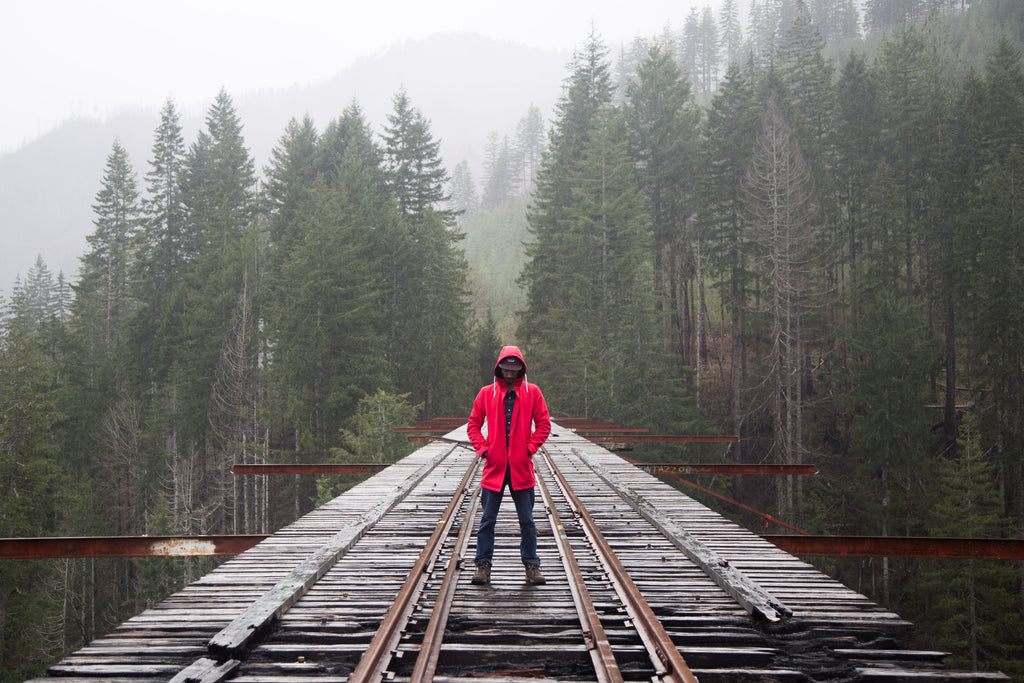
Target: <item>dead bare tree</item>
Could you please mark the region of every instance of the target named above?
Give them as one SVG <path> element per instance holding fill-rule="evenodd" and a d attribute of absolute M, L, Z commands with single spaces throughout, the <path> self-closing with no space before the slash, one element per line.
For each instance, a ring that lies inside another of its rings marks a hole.
<path fill-rule="evenodd" d="M 744 183 L 746 207 L 751 217 L 749 236 L 753 261 L 767 290 L 763 303 L 770 321 L 764 383 L 768 385 L 774 429 L 773 449 L 779 462 L 798 465 L 804 458 L 803 422 L 805 362 L 808 340 L 808 319 L 810 311 L 823 305 L 823 290 L 817 277 L 824 259 L 810 170 L 802 155 L 797 141 L 781 113 L 777 95 L 771 94 L 762 127 Z M 791 516 L 794 508 L 794 477 L 786 477 L 777 490 L 778 514 Z"/>
<path fill-rule="evenodd" d="M 255 463 L 259 457 L 262 428 L 259 410 L 259 354 L 256 331 L 257 327 L 247 276 L 243 282 L 231 329 L 224 343 L 212 390 L 213 406 L 210 423 L 220 445 L 217 484 L 220 496 L 220 513 L 233 533 L 252 533 L 255 529 L 257 520 L 264 518 L 257 507 L 264 499 L 256 489 L 257 483 L 252 477 L 240 480 L 231 473 L 235 464 Z"/>

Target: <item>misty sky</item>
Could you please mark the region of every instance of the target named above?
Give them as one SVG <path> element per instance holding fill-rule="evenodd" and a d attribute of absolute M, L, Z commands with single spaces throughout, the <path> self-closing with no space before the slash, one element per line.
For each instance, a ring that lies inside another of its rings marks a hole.
<path fill-rule="evenodd" d="M 445 31 L 468 31 L 539 47 L 570 50 L 581 45 L 593 26 L 609 45 L 659 33 L 667 25 L 680 29 L 691 7 L 717 6 L 719 0 L 519 0 L 513 3 L 482 0 L 293 0 L 282 2 L 263 0 L 2 0 L 0 7 L 0 153 L 10 152 L 72 117 L 102 117 L 127 108 L 159 109 L 172 96 L 182 111 L 202 110 L 223 86 L 235 98 L 247 92 L 324 80 L 361 57 L 376 54 L 402 41 Z"/>

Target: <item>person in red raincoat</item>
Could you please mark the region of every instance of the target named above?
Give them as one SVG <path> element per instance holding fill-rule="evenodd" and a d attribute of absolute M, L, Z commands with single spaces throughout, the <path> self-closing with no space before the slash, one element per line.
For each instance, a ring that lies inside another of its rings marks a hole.
<path fill-rule="evenodd" d="M 506 487 L 514 501 L 520 527 L 520 555 L 526 570 L 527 582 L 541 585 L 545 580 L 540 570 L 540 560 L 537 554 L 537 532 L 533 517 L 535 497 L 535 477 L 532 457 L 546 440 L 551 431 L 550 418 L 544 397 L 539 387 L 526 380 L 526 364 L 518 346 L 504 346 L 501 351 L 494 369 L 495 381 L 479 390 L 468 420 L 468 437 L 477 454 L 485 460 L 481 483 L 482 514 L 477 533 L 476 571 L 471 581 L 475 584 L 489 584 L 494 544 L 496 518 Z M 486 437 L 481 430 L 485 421 L 487 425 Z"/>

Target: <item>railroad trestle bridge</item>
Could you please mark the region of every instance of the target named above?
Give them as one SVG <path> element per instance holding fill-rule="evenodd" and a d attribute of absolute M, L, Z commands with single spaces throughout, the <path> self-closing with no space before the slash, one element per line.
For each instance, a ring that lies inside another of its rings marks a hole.
<path fill-rule="evenodd" d="M 148 681 L 279 683 L 410 681 L 457 683 L 544 681 L 925 681 L 1005 681 L 1003 674 L 950 670 L 942 664 L 944 653 L 907 649 L 912 625 L 779 547 L 733 523 L 593 441 L 557 424 L 537 457 L 539 550 L 547 584 L 526 584 L 518 553 L 518 527 L 514 511 L 503 509 L 499 517 L 491 586 L 471 586 L 473 536 L 479 512 L 478 459 L 466 443 L 465 425 L 453 429 L 228 561 L 192 584 L 51 667 L 42 681 L 139 683 Z"/>

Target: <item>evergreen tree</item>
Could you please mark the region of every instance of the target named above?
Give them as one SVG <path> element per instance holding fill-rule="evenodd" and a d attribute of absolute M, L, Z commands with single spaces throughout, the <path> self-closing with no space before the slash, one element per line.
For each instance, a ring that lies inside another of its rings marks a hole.
<path fill-rule="evenodd" d="M 881 154 L 878 144 L 877 132 L 879 125 L 878 98 L 878 82 L 863 58 L 851 53 L 844 64 L 836 86 L 836 147 L 835 188 L 841 214 L 840 222 L 845 223 L 845 239 L 838 242 L 845 245 L 846 272 L 850 280 L 850 287 L 856 289 L 856 281 L 858 256 L 865 247 L 866 213 L 868 209 L 865 195 Z M 856 299 L 852 300 L 850 312 L 856 322 Z"/>
<path fill-rule="evenodd" d="M 161 121 L 154 134 L 150 169 L 147 173 L 147 197 L 143 203 L 145 218 L 139 241 L 140 246 L 135 275 L 135 289 L 143 301 L 159 307 L 159 297 L 164 297 L 181 279 L 185 264 L 182 244 L 185 214 L 181 188 L 185 150 L 181 133 L 180 116 L 173 102 L 168 100 L 161 112 Z M 147 288 L 156 288 L 151 293 Z"/>
<path fill-rule="evenodd" d="M 746 222 L 741 189 L 744 175 L 749 164 L 763 109 L 757 104 L 754 93 L 753 74 L 745 71 L 737 64 L 732 64 L 708 111 L 703 148 L 704 171 L 700 188 L 700 199 L 703 210 L 700 219 L 708 246 L 709 276 L 715 280 L 731 345 L 729 356 L 732 360 L 727 369 L 720 365 L 720 381 L 726 389 L 728 421 L 730 432 L 742 437 L 746 418 L 745 395 L 749 375 L 747 364 L 751 323 L 747 319 L 748 295 L 753 286 L 753 277 L 745 253 Z M 746 455 L 742 441 L 736 445 L 735 457 L 742 463 Z"/>
<path fill-rule="evenodd" d="M 694 222 L 700 113 L 693 102 L 688 82 L 669 54 L 655 46 L 638 68 L 638 81 L 629 88 L 625 114 L 628 124 L 631 153 L 643 170 L 639 181 L 646 200 L 646 211 L 651 221 L 649 230 L 654 242 L 653 265 L 656 308 L 670 326 L 669 336 L 682 364 L 700 368 L 701 362 L 697 349 L 704 329 L 700 248 Z"/>
<path fill-rule="evenodd" d="M 832 64 L 826 61 L 823 52 L 825 42 L 819 30 L 814 24 L 803 0 L 797 0 L 796 14 L 779 52 L 785 96 L 781 103 L 785 108 L 785 113 L 797 132 L 805 156 L 815 169 L 819 182 L 823 182 L 831 168 L 832 156 L 828 147 L 828 140 L 833 131 L 834 93 L 832 85 Z"/>
<path fill-rule="evenodd" d="M 439 154 L 440 143 L 432 138 L 429 121 L 413 106 L 405 90 L 401 90 L 393 97 L 393 111 L 387 115 L 388 123 L 384 131 L 384 160 L 388 179 L 400 213 L 405 216 L 422 215 L 429 210 L 438 211 L 445 222 L 452 220 L 452 215 L 437 208 L 448 199 L 445 190 L 447 175 Z"/>
<path fill-rule="evenodd" d="M 341 187 L 349 204 L 365 225 L 376 228 L 374 232 L 382 242 L 378 245 L 379 253 L 385 253 L 386 226 L 394 220 L 396 210 L 384 163 L 384 152 L 374 138 L 370 125 L 366 121 L 358 104 L 352 103 L 345 109 L 340 117 L 330 122 L 319 141 L 317 151 L 317 170 L 325 176 L 329 185 Z"/>
<path fill-rule="evenodd" d="M 150 167 L 146 175 L 147 195 L 143 203 L 143 219 L 137 242 L 137 252 L 132 273 L 132 289 L 139 302 L 139 308 L 131 323 L 130 359 L 135 367 L 135 374 L 140 385 L 167 379 L 174 352 L 182 340 L 182 301 L 184 277 L 188 267 L 185 240 L 186 209 L 182 189 L 185 149 L 181 133 L 180 116 L 173 102 L 169 99 L 162 110 L 160 123 L 154 134 Z"/>
<path fill-rule="evenodd" d="M 82 271 L 79 288 L 80 296 L 91 298 L 103 315 L 103 339 L 108 346 L 120 336 L 123 322 L 133 307 L 130 292 L 128 275 L 133 257 L 132 243 L 139 228 L 141 211 L 135 173 L 123 147 L 116 140 L 108 157 L 101 188 L 98 192 L 93 206 L 95 231 L 86 238 L 92 250 L 82 258 Z"/>
<path fill-rule="evenodd" d="M 493 209 L 501 206 L 513 194 L 513 186 L 516 176 L 512 150 L 507 136 L 499 140 L 497 133 L 491 132 L 488 137 L 485 147 L 485 158 L 484 162 L 485 180 L 481 202 L 483 209 Z"/>
<path fill-rule="evenodd" d="M 976 251 L 970 266 L 971 276 L 967 285 L 966 301 L 976 376 L 975 393 L 979 408 L 979 425 L 1001 466 L 1007 507 L 1016 521 L 1018 532 L 1024 532 L 1024 397 L 1024 382 L 1020 369 L 1024 360 L 1024 317 L 1018 304 L 1024 294 L 1024 276 L 1018 258 L 1024 237 L 1024 185 L 1024 152 L 1018 148 L 1011 152 L 1005 163 L 995 165 L 982 176 L 979 194 L 972 200 L 965 240 L 974 243 Z"/>
<path fill-rule="evenodd" d="M 700 53 L 702 40 L 701 31 L 701 12 L 694 6 L 687 15 L 682 31 L 680 52 L 682 65 L 689 77 L 695 84 L 698 91 L 703 92 L 703 85 L 700 79 L 701 75 Z"/>
<path fill-rule="evenodd" d="M 464 402 L 469 371 L 467 337 L 469 315 L 465 296 L 466 262 L 458 243 L 464 236 L 454 230 L 455 214 L 450 210 L 439 208 L 450 199 L 445 193 L 446 174 L 439 153 L 439 143 L 433 139 L 427 120 L 410 102 L 405 92 L 400 90 L 393 100 L 394 108 L 384 132 L 384 166 L 387 180 L 399 213 L 384 229 L 384 319 L 387 330 L 385 336 L 391 383 L 402 393 L 408 393 L 431 416 L 452 412 Z"/>
<path fill-rule="evenodd" d="M 913 535 L 921 524 L 922 513 L 920 507 L 928 492 L 911 488 L 914 481 L 929 481 L 928 451 L 932 421 L 928 407 L 928 375 L 938 349 L 927 338 L 925 307 L 908 297 L 900 271 L 901 258 L 898 247 L 902 236 L 903 211 L 891 172 L 884 164 L 874 178 L 865 199 L 865 225 L 871 228 L 864 236 L 865 250 L 857 265 L 856 287 L 849 291 L 850 304 L 858 310 L 857 320 L 845 328 L 849 378 L 840 378 L 839 407 L 850 418 L 849 450 L 857 469 L 845 475 L 858 485 L 845 495 L 860 502 L 851 519 L 851 533 L 891 535 Z M 882 559 L 882 596 L 887 604 L 896 581 L 889 558 Z"/>
<path fill-rule="evenodd" d="M 298 206 L 305 197 L 320 170 L 317 162 L 318 135 L 311 118 L 307 114 L 300 123 L 293 118 L 289 122 L 281 138 L 271 152 L 269 165 L 264 170 L 266 181 L 263 187 L 263 198 L 269 218 L 269 238 L 271 261 L 279 264 L 282 259 L 287 258 L 300 236 L 289 233 L 289 227 L 293 225 Z"/>
<path fill-rule="evenodd" d="M 865 7 L 865 22 L 868 29 L 873 32 L 882 33 L 891 28 L 901 25 L 905 26 L 914 23 L 920 18 L 923 5 L 922 0 L 867 0 Z"/>
<path fill-rule="evenodd" d="M 1010 675 L 1024 673 L 1021 663 L 1022 648 L 1020 636 L 1024 631 L 1024 621 L 1016 607 L 1014 570 L 1006 562 L 971 560 L 925 561 L 919 588 L 922 592 L 927 616 L 923 621 L 928 640 L 935 641 L 935 646 L 954 653 L 949 665 L 973 670 L 998 669 Z M 997 484 L 996 467 L 983 451 L 974 418 L 968 414 L 961 425 L 957 457 L 942 461 L 938 492 L 929 527 L 938 535 L 949 537 L 984 538 L 1005 538 L 1011 525 L 1004 514 Z"/>
<path fill-rule="evenodd" d="M 183 344 L 177 352 L 178 376 L 182 384 L 176 388 L 178 411 L 183 421 L 177 435 L 185 449 L 211 456 L 203 461 L 212 468 L 206 479 L 212 494 L 207 529 L 231 529 L 234 503 L 230 498 L 232 488 L 231 453 L 224 450 L 210 431 L 211 420 L 214 416 L 211 387 L 224 350 L 232 338 L 236 313 L 246 283 L 255 283 L 257 248 L 254 217 L 256 208 L 254 163 L 244 143 L 241 124 L 230 97 L 222 89 L 208 111 L 205 130 L 200 132 L 186 156 L 184 186 L 188 212 L 187 241 L 191 262 L 186 278 L 184 297 Z"/>
<path fill-rule="evenodd" d="M 643 380 L 647 379 L 643 361 L 657 344 L 651 294 L 650 249 L 642 200 L 627 151 L 625 129 L 621 115 L 609 107 L 596 112 L 586 144 L 566 181 L 571 184 L 571 204 L 556 207 L 562 219 L 549 229 L 546 215 L 534 226 L 539 241 L 529 248 L 534 256 L 525 273 L 533 273 L 542 250 L 560 256 L 552 271 L 545 272 L 543 282 L 529 279 L 528 307 L 522 322 L 534 355 L 543 358 L 544 382 L 554 396 L 560 396 L 560 409 L 580 414 L 606 416 L 610 419 L 640 419 L 651 409 Z M 543 173 L 538 187 L 547 187 Z"/>
<path fill-rule="evenodd" d="M 726 69 L 733 63 L 738 63 L 741 59 L 744 41 L 737 0 L 724 0 L 721 5 L 719 24 L 721 28 L 721 43 L 724 54 Z"/>
<path fill-rule="evenodd" d="M 782 20 L 780 3 L 773 0 L 752 0 L 749 13 L 749 24 L 751 30 L 748 36 L 750 45 L 750 51 L 763 63 L 769 63 L 777 47 L 778 38 L 782 33 Z"/>
<path fill-rule="evenodd" d="M 28 284 L 16 283 L 0 327 L 0 501 L 0 537 L 33 537 L 69 533 L 76 522 L 67 516 L 76 507 L 69 477 L 61 465 L 63 458 L 59 437 L 63 414 L 64 389 L 59 381 L 58 359 L 52 358 L 48 330 L 54 320 L 53 310 L 47 311 L 55 297 L 52 283 L 46 288 L 47 270 L 36 267 L 29 272 Z M 7 672 L 42 672 L 40 662 L 45 662 L 51 638 L 62 642 L 67 625 L 59 603 L 46 597 L 59 589 L 60 575 L 53 563 L 32 561 L 0 562 L 0 670 Z M 6 674 L 5 680 L 21 680 Z"/>
<path fill-rule="evenodd" d="M 297 449 L 299 457 L 322 462 L 336 445 L 341 425 L 354 414 L 357 402 L 383 384 L 383 360 L 379 336 L 379 281 L 372 276 L 376 267 L 369 230 L 358 221 L 341 188 L 327 186 L 322 179 L 309 188 L 308 197 L 297 205 L 291 229 L 298 237 L 295 247 L 282 266 L 281 281 L 289 284 L 276 293 L 274 304 L 268 312 L 272 334 L 272 366 L 276 391 L 284 397 L 284 414 L 298 435 Z"/>
<path fill-rule="evenodd" d="M 478 323 L 475 336 L 475 344 L 478 372 L 476 378 L 479 384 L 486 385 L 493 381 L 495 363 L 502 346 L 502 342 L 497 332 L 497 325 L 489 308 L 486 317 L 483 321 Z"/>
<path fill-rule="evenodd" d="M 534 189 L 536 177 L 540 169 L 542 157 L 545 146 L 545 125 L 539 108 L 531 104 L 526 114 L 517 125 L 513 145 L 519 165 L 519 182 L 523 194 L 530 194 Z"/>
<path fill-rule="evenodd" d="M 521 278 L 527 292 L 527 302 L 518 333 L 526 346 L 545 335 L 546 325 L 571 307 L 564 297 L 565 282 L 561 277 L 564 267 L 563 254 L 574 254 L 576 247 L 571 209 L 574 201 L 573 177 L 589 143 L 589 136 L 598 112 L 612 102 L 607 50 L 596 34 L 592 34 L 583 50 L 575 54 L 572 72 L 566 80 L 562 96 L 556 106 L 556 123 L 550 134 L 550 144 L 543 160 L 532 207 L 528 214 L 532 242 L 527 244 L 527 261 Z"/>
<path fill-rule="evenodd" d="M 396 429 L 407 426 L 414 421 L 420 407 L 409 404 L 407 395 L 394 396 L 378 389 L 376 393 L 360 400 L 356 413 L 341 431 L 341 446 L 332 450 L 331 462 L 396 462 L 413 451 L 414 447 L 402 433 L 396 433 Z M 326 475 L 317 478 L 317 503 L 326 503 L 342 493 L 361 479 L 359 475 Z"/>
<path fill-rule="evenodd" d="M 706 5 L 701 12 L 699 34 L 697 45 L 696 64 L 697 71 L 693 74 L 694 82 L 699 92 L 704 93 L 711 93 L 717 84 L 721 51 L 719 33 L 711 8 Z"/>
<path fill-rule="evenodd" d="M 980 103 L 977 110 L 980 121 L 981 147 L 984 151 L 984 163 L 1005 162 L 1008 156 L 1024 146 L 1024 130 L 1021 125 L 1024 120 L 1024 60 L 1020 49 L 1016 48 L 1004 34 L 987 60 L 984 77 L 984 101 Z"/>
<path fill-rule="evenodd" d="M 458 163 L 453 171 L 451 186 L 451 206 L 453 211 L 457 213 L 460 227 L 464 226 L 466 219 L 473 216 L 478 211 L 480 202 L 468 162 L 464 160 Z"/>

